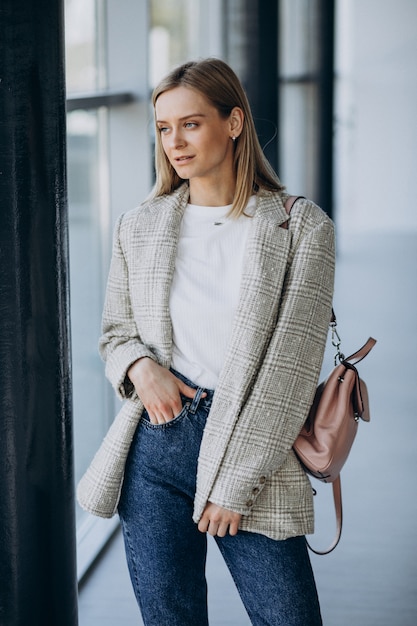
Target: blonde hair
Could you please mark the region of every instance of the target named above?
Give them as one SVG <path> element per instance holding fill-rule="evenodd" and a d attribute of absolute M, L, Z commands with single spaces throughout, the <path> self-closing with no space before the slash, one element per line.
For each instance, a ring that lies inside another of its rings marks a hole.
<path fill-rule="evenodd" d="M 283 188 L 278 177 L 264 155 L 258 139 L 248 99 L 238 78 L 231 68 L 222 59 L 208 58 L 203 60 L 185 63 L 172 71 L 153 90 L 152 103 L 154 107 L 159 96 L 165 92 L 180 86 L 191 88 L 203 94 L 217 110 L 223 119 L 227 118 L 234 107 L 240 107 L 244 114 L 243 130 L 235 142 L 234 164 L 236 175 L 236 188 L 230 216 L 235 217 L 243 214 L 250 196 L 260 188 L 279 192 Z M 170 163 L 163 149 L 160 134 L 156 128 L 155 155 L 156 182 L 151 195 L 155 197 L 171 193 L 183 183 L 183 179 L 179 177 Z"/>

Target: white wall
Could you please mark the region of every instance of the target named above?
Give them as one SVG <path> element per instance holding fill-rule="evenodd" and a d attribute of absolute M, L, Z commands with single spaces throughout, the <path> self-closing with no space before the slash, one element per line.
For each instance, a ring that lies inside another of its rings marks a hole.
<path fill-rule="evenodd" d="M 417 162 L 417 0 L 337 0 L 336 114 L 335 205 L 338 230 L 342 237 L 353 231 L 417 231 L 417 217 L 415 189 Z"/>

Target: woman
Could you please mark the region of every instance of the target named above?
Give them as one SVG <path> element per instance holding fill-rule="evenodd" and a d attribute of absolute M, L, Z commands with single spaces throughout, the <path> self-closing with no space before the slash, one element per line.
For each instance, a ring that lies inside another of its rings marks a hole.
<path fill-rule="evenodd" d="M 318 380 L 331 313 L 334 266 L 334 237 L 332 221 L 309 200 L 297 200 L 289 220 L 284 205 L 287 195 L 263 155 L 257 139 L 249 105 L 238 78 L 224 62 L 214 59 L 186 64 L 170 73 L 153 92 L 156 128 L 156 183 L 151 197 L 138 208 L 121 216 L 117 224 L 104 313 L 100 351 L 106 363 L 106 373 L 121 398 L 127 401 L 78 489 L 80 504 L 97 515 L 111 516 L 118 505 L 132 582 L 146 626 L 200 626 L 208 624 L 205 574 L 206 532 L 215 537 L 253 624 L 304 626 L 321 624 L 319 605 L 304 536 L 313 531 L 312 489 L 291 448 L 306 418 Z"/>

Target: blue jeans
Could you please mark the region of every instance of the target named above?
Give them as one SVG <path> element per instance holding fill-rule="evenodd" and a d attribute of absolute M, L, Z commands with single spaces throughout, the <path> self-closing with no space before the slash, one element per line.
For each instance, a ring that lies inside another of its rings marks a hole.
<path fill-rule="evenodd" d="M 119 508 L 130 575 L 145 626 L 207 626 L 207 586 L 205 574 L 207 544 L 205 533 L 201 533 L 192 519 L 198 456 L 202 435 L 214 392 L 206 389 L 207 397 L 201 398 L 202 389 L 198 388 L 194 401 L 183 397 L 183 408 L 180 414 L 167 424 L 153 425 L 144 411 L 129 453 Z M 281 541 L 276 541 L 260 534 L 239 531 L 236 536 L 215 537 L 217 544 L 230 571 L 252 623 L 257 626 L 318 626 L 322 624 L 316 588 L 304 537 L 296 537 Z M 193 383 L 178 373 L 173 373 L 192 387 L 197 388 Z"/>

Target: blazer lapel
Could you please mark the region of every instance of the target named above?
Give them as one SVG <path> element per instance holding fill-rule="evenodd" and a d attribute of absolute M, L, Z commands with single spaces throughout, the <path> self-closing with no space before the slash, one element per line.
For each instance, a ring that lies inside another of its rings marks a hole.
<path fill-rule="evenodd" d="M 278 193 L 260 192 L 251 230 L 248 240 L 242 277 L 240 298 L 225 362 L 217 388 L 217 393 L 222 395 L 221 390 L 232 396 L 239 406 L 243 403 L 252 385 L 269 340 L 275 327 L 291 242 L 291 233 L 281 226 L 289 219 Z"/>
<path fill-rule="evenodd" d="M 150 345 L 159 361 L 163 365 L 169 368 L 172 351 L 172 326 L 169 310 L 169 302 L 170 290 L 173 277 L 181 222 L 189 197 L 188 185 L 184 184 L 172 194 L 157 198 L 148 204 L 140 219 L 140 230 L 138 227 L 134 234 L 136 245 L 132 246 L 131 264 L 134 268 L 132 272 L 134 283 L 131 287 L 133 309 L 141 313 L 137 316 L 138 330 L 144 341 Z"/>

